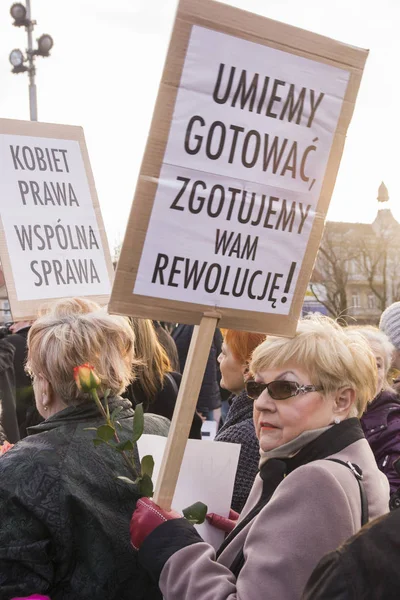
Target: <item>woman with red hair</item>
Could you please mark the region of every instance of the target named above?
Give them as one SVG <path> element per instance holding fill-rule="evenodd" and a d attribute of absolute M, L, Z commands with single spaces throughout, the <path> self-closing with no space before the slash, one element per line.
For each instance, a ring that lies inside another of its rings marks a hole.
<path fill-rule="evenodd" d="M 264 334 L 233 330 L 223 330 L 224 340 L 218 360 L 220 365 L 221 375 L 220 386 L 233 394 L 229 400 L 230 408 L 225 421 L 222 427 L 217 434 L 215 441 L 231 442 L 241 444 L 241 449 L 231 505 L 234 511 L 241 512 L 249 494 L 258 470 L 258 464 L 260 459 L 259 450 L 259 443 L 255 433 L 253 418 L 253 402 L 249 399 L 245 390 L 245 382 L 248 372 L 248 366 L 253 350 L 266 339 Z"/>

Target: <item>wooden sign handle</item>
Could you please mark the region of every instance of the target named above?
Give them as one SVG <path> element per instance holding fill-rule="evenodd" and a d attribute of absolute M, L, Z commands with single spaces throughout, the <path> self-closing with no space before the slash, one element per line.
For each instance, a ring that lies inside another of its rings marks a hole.
<path fill-rule="evenodd" d="M 192 421 L 210 350 L 216 326 L 218 322 L 218 317 L 212 316 L 203 316 L 199 326 L 195 327 L 192 337 L 180 387 L 163 458 L 156 486 L 153 501 L 165 510 L 170 510 Z"/>

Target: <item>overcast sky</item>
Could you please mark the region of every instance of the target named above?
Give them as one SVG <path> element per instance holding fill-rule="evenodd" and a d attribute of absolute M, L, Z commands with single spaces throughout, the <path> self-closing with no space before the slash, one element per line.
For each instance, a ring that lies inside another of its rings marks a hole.
<path fill-rule="evenodd" d="M 123 236 L 131 204 L 153 110 L 176 7 L 177 0 L 32 0 L 32 16 L 37 22 L 33 37 L 46 33 L 53 35 L 55 44 L 50 58 L 37 58 L 38 113 L 41 121 L 83 126 L 111 250 Z M 232 0 L 230 4 L 370 50 L 334 193 L 328 219 L 371 222 L 376 215 L 378 186 L 383 179 L 389 190 L 393 213 L 400 222 L 400 80 L 399 76 L 400 40 L 398 33 L 400 18 L 400 0 Z M 13 75 L 8 60 L 9 52 L 14 48 L 26 49 L 26 34 L 24 28 L 13 28 L 9 10 L 12 3 L 2 0 L 0 10 L 0 116 L 4 118 L 29 119 L 28 80 L 26 74 Z"/>

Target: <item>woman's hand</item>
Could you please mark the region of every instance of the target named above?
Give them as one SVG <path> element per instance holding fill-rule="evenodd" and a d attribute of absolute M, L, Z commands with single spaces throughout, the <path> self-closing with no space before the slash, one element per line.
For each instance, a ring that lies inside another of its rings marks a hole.
<path fill-rule="evenodd" d="M 224 517 L 215 513 L 210 513 L 205 516 L 209 524 L 222 531 L 226 533 L 230 533 L 234 528 L 240 515 L 231 508 L 228 517 Z"/>
<path fill-rule="evenodd" d="M 161 508 L 150 499 L 146 497 L 142 497 L 138 501 L 130 523 L 130 534 L 132 546 L 138 551 L 144 541 L 156 527 L 169 520 L 176 519 L 181 519 L 182 515 L 174 511 L 166 511 Z"/>

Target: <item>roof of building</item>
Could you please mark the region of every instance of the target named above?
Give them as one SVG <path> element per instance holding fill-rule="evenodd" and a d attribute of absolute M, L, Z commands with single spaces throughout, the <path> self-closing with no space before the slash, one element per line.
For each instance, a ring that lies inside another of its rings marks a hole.
<path fill-rule="evenodd" d="M 377 198 L 378 202 L 387 202 L 389 199 L 388 189 L 387 188 L 383 181 L 382 181 L 379 187 L 378 192 L 378 196 Z"/>
<path fill-rule="evenodd" d="M 345 234 L 350 233 L 356 237 L 366 236 L 366 237 L 374 235 L 379 231 L 391 229 L 400 231 L 400 224 L 393 215 L 390 209 L 385 209 L 381 208 L 377 213 L 375 220 L 371 224 L 365 223 L 341 222 L 326 221 L 326 227 L 327 231 L 336 234 Z"/>

